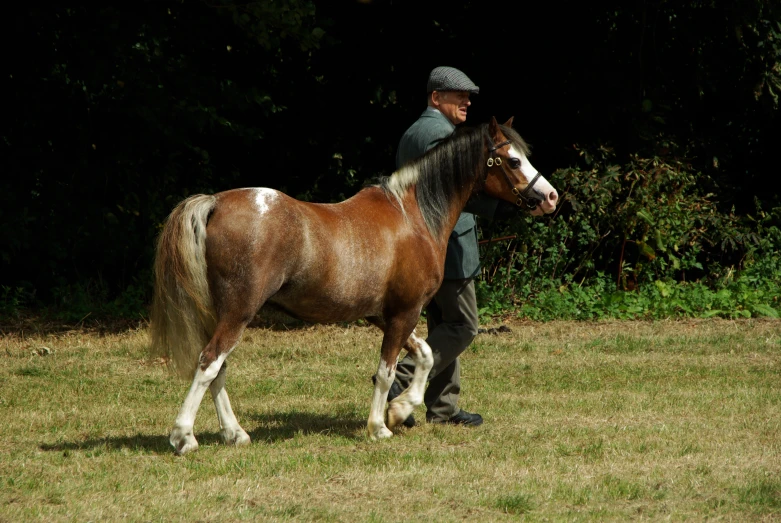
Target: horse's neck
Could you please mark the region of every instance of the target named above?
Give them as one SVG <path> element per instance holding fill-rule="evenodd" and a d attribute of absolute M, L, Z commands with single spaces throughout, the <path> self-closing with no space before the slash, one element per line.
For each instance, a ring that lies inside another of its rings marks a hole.
<path fill-rule="evenodd" d="M 475 171 L 474 176 L 470 177 L 466 183 L 452 194 L 447 195 L 446 199 L 447 203 L 444 219 L 438 227 L 439 231 L 438 236 L 433 238 L 443 249 L 446 245 L 455 226 L 474 189 L 479 173 Z M 401 170 L 393 175 L 397 178 L 391 181 L 391 187 L 404 187 L 403 193 L 395 192 L 401 200 L 402 207 L 409 213 L 411 209 L 417 209 L 414 213 L 423 229 L 428 230 L 421 212 L 425 212 L 418 207 L 417 196 L 418 185 L 415 181 L 420 174 L 410 170 Z"/>
<path fill-rule="evenodd" d="M 442 230 L 439 240 L 440 243 L 446 245 L 455 226 L 463 210 L 472 194 L 476 180 L 472 180 L 468 185 L 461 190 L 459 194 L 455 195 L 450 201 L 451 202 L 445 227 Z"/>

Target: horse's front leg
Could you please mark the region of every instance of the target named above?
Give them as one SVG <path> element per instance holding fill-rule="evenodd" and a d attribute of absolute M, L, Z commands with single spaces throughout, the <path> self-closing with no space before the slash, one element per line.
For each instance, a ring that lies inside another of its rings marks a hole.
<path fill-rule="evenodd" d="M 395 356 L 385 357 L 387 352 L 383 349 L 376 375 L 376 379 L 371 402 L 371 406 L 367 426 L 368 435 L 370 439 L 381 439 L 391 437 L 392 433 L 385 424 L 384 416 L 388 393 L 395 376 L 396 361 L 400 347 L 396 352 Z"/>
<path fill-rule="evenodd" d="M 430 347 L 425 340 L 417 336 L 414 329 L 403 347 L 412 355 L 415 366 L 413 377 L 407 389 L 391 401 L 387 415 L 388 427 L 392 428 L 406 420 L 412 413 L 415 407 L 423 403 L 425 388 L 429 373 L 433 365 L 433 355 Z"/>
<path fill-rule="evenodd" d="M 385 423 L 385 410 L 388 392 L 394 380 L 397 361 L 402 345 L 414 328 L 417 317 L 407 313 L 406 317 L 396 317 L 385 322 L 380 361 L 378 366 L 367 427 L 368 434 L 371 439 L 381 439 L 391 437 L 392 433 Z"/>

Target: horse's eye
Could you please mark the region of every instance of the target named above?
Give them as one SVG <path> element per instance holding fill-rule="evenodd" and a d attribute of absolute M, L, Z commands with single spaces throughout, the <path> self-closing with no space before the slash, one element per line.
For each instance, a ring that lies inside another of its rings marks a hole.
<path fill-rule="evenodd" d="M 521 161 L 517 158 L 510 158 L 508 161 L 510 166 L 512 169 L 516 169 L 520 167 L 521 163 Z"/>

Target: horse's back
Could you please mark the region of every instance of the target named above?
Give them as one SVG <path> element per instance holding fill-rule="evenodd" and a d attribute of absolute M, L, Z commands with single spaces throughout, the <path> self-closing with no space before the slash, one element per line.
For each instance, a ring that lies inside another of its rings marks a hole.
<path fill-rule="evenodd" d="M 295 316 L 312 321 L 341 321 L 382 314 L 388 292 L 398 286 L 399 268 L 411 256 L 416 256 L 422 241 L 420 231 L 379 188 L 366 188 L 344 202 L 325 204 L 302 202 L 273 189 L 255 188 L 220 192 L 207 229 L 207 261 L 215 286 L 230 301 L 244 299 L 247 303 L 245 314 L 253 314 L 266 300 L 279 305 Z"/>

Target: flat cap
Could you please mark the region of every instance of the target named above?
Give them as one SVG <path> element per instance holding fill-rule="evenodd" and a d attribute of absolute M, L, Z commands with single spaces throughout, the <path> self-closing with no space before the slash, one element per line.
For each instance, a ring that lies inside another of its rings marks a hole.
<path fill-rule="evenodd" d="M 461 71 L 451 67 L 441 66 L 433 69 L 429 76 L 427 84 L 427 93 L 434 91 L 466 91 L 473 94 L 479 94 L 479 88 Z"/>

